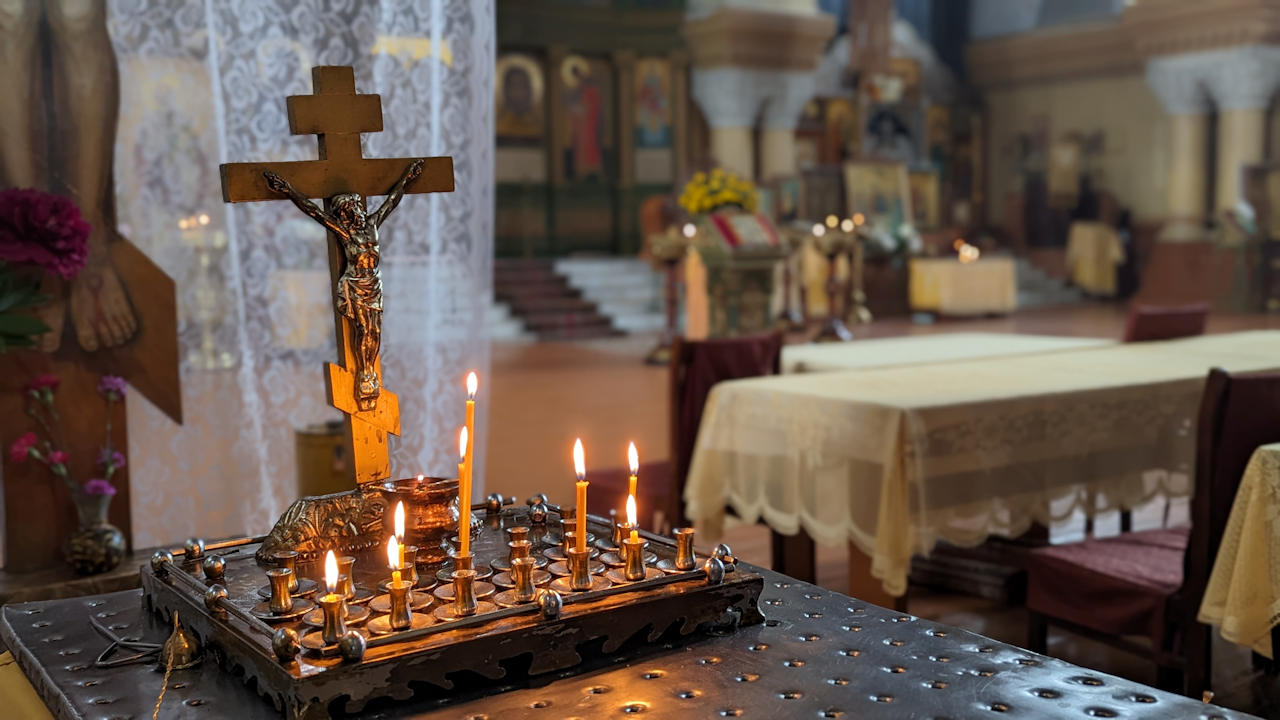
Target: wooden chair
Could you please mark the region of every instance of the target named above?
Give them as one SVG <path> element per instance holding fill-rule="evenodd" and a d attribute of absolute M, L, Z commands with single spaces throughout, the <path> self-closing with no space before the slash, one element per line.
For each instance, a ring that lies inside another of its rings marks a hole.
<path fill-rule="evenodd" d="M 1058 625 L 1154 660 L 1158 670 L 1158 684 L 1198 698 L 1211 681 L 1210 628 L 1197 622 L 1196 616 L 1240 480 L 1253 451 L 1261 445 L 1280 441 L 1280 374 L 1230 374 L 1215 368 L 1209 373 L 1199 413 L 1191 528 L 1160 529 L 1037 549 L 1028 553 L 1028 649 L 1045 652 L 1048 624 Z M 1123 636 L 1146 635 L 1150 644 L 1141 644 Z"/>
<path fill-rule="evenodd" d="M 1135 305 L 1130 309 L 1124 335 L 1124 342 L 1137 342 L 1173 339 L 1200 335 L 1204 333 L 1207 318 L 1210 311 L 1210 304 L 1202 302 L 1175 306 L 1157 306 Z"/>
<path fill-rule="evenodd" d="M 654 513 L 660 513 L 664 526 L 674 527 L 687 525 L 682 498 L 697 433 L 707 398 L 713 386 L 722 381 L 779 373 L 783 337 L 780 333 L 695 341 L 677 338 L 673 344 L 670 367 L 671 461 L 642 465 L 640 476 L 641 523 L 647 523 Z M 590 504 L 590 512 L 606 515 L 616 499 L 625 497 L 628 473 L 624 468 L 592 472 L 593 498 L 600 498 L 602 505 Z M 667 528 L 652 527 L 660 532 Z"/>

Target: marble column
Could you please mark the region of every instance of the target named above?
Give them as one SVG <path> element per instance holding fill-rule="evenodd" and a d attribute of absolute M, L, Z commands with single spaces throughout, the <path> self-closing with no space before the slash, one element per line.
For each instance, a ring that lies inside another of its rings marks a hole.
<path fill-rule="evenodd" d="M 816 82 L 814 72 L 801 71 L 774 73 L 773 88 L 765 102 L 760 143 L 761 147 L 761 180 L 767 180 L 777 177 L 793 175 L 797 172 L 796 157 L 795 130 L 804 107 L 813 96 Z"/>
<path fill-rule="evenodd" d="M 755 178 L 755 157 L 752 131 L 764 99 L 763 89 L 755 79 L 755 71 L 743 68 L 722 66 L 707 68 L 694 68 L 692 75 L 692 92 L 708 123 L 710 131 L 710 151 L 715 164 L 746 178 Z"/>
<path fill-rule="evenodd" d="M 1155 58 L 1147 63 L 1146 81 L 1170 116 L 1170 141 L 1167 172 L 1165 225 L 1161 232 L 1161 239 L 1171 241 L 1192 241 L 1203 238 L 1203 222 L 1206 215 L 1206 184 L 1209 174 L 1207 165 L 1208 149 L 1207 114 L 1211 107 L 1202 76 L 1181 56 Z"/>
<path fill-rule="evenodd" d="M 1241 175 L 1243 167 L 1265 162 L 1266 114 L 1272 98 L 1280 84 L 1280 48 L 1260 45 L 1235 48 L 1214 53 L 1215 61 L 1210 68 L 1206 89 L 1218 108 L 1218 127 L 1215 211 L 1234 209 L 1241 196 Z"/>

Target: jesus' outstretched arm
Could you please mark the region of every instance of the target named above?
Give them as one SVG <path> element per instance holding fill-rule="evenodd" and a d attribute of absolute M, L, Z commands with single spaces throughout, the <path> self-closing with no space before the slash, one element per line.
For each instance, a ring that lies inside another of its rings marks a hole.
<path fill-rule="evenodd" d="M 273 191 L 287 196 L 302 212 L 314 219 L 336 234 L 345 237 L 349 232 L 339 224 L 336 219 L 324 212 L 321 208 L 299 193 L 284 179 L 276 173 L 266 170 L 263 174 L 267 182 L 268 187 Z"/>
<path fill-rule="evenodd" d="M 423 159 L 417 159 L 410 164 L 401 177 L 389 192 L 385 201 L 372 216 L 371 221 L 378 228 L 398 205 L 403 196 L 406 185 L 414 180 L 421 174 L 424 164 Z"/>

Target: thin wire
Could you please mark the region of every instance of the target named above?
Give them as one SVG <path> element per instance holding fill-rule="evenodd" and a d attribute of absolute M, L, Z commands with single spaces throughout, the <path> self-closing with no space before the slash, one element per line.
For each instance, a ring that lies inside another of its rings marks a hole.
<path fill-rule="evenodd" d="M 166 661 L 166 666 L 161 688 L 153 711 L 152 720 L 158 720 L 160 708 L 164 698 L 173 666 L 175 653 L 171 652 Z"/>

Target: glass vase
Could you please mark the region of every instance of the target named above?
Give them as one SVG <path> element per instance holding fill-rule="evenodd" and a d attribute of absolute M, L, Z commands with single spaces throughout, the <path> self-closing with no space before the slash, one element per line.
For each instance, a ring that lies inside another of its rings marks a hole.
<path fill-rule="evenodd" d="M 107 515 L 113 495 L 80 493 L 74 498 L 80 526 L 68 539 L 64 549 L 67 562 L 78 575 L 90 575 L 104 573 L 117 567 L 123 559 L 126 543 L 122 531 L 107 521 Z"/>

